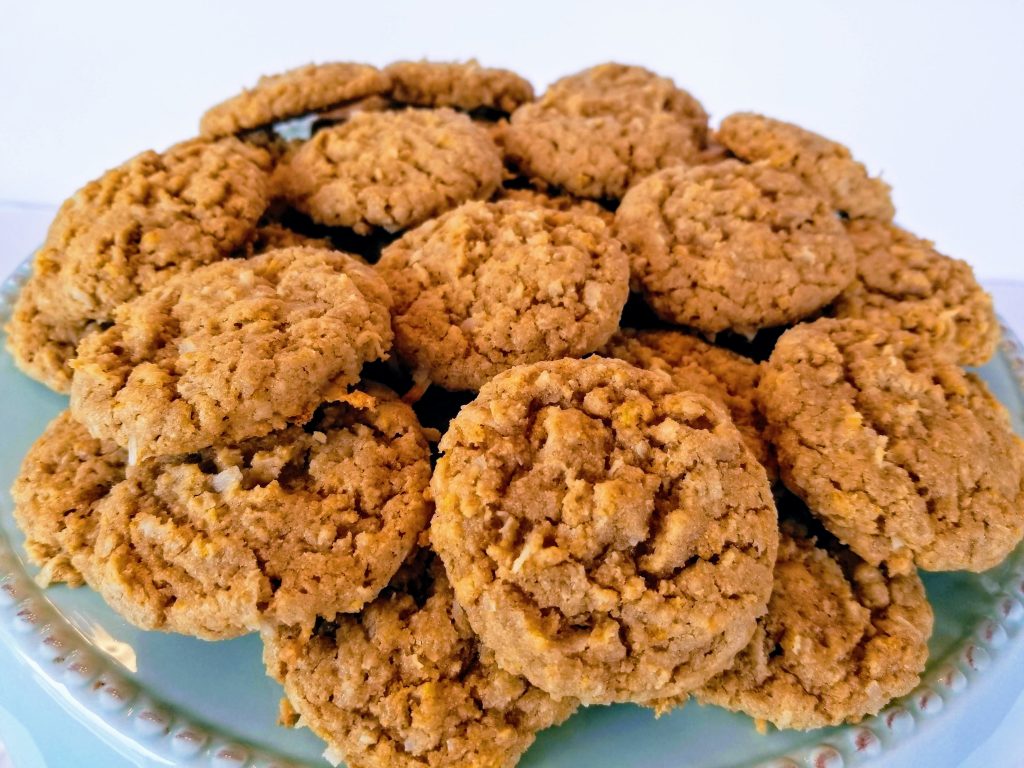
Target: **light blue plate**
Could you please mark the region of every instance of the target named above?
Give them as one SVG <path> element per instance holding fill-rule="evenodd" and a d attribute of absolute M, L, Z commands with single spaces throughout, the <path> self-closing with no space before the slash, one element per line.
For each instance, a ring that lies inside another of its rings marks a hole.
<path fill-rule="evenodd" d="M 13 654 L 30 669 L 32 677 L 61 703 L 65 710 L 134 764 L 224 767 L 324 766 L 322 743 L 308 731 L 276 726 L 280 688 L 264 675 L 259 640 L 254 636 L 218 643 L 138 630 L 116 616 L 91 590 L 57 587 L 41 592 L 31 580 L 36 570 L 25 562 L 21 535 L 14 525 L 8 491 L 25 451 L 67 401 L 17 372 L 8 354 L 0 354 L 0 589 L 0 654 Z M 992 730 L 1011 700 L 990 693 L 1024 661 L 1024 547 L 988 574 L 928 574 L 924 579 L 937 616 L 926 680 L 916 692 L 859 726 L 809 732 L 758 732 L 750 718 L 695 704 L 656 720 L 648 710 L 629 706 L 592 708 L 540 736 L 520 764 L 526 768 L 663 767 L 712 768 L 745 765 L 840 767 L 912 751 L 917 765 L 951 765 Z M 1007 330 L 998 357 L 981 371 L 998 398 L 1011 410 L 1017 431 L 1024 429 L 1024 359 L 1019 345 Z M 944 739 L 952 719 L 977 721 L 967 730 L 975 739 Z M 0 315 L 4 317 L 18 283 L 17 276 L 4 285 Z M 74 756 L 64 756 L 52 765 L 81 765 Z M 984 694 L 985 709 L 974 706 Z"/>

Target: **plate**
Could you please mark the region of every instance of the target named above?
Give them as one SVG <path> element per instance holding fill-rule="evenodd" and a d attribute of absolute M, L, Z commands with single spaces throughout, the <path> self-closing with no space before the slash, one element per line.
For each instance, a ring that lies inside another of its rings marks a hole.
<path fill-rule="evenodd" d="M 133 764 L 216 768 L 325 766 L 322 743 L 307 730 L 290 730 L 276 726 L 280 688 L 263 673 L 260 644 L 255 635 L 217 643 L 136 629 L 117 616 L 91 590 L 58 586 L 42 591 L 32 582 L 36 569 L 25 561 L 22 536 L 14 525 L 9 489 L 23 455 L 51 418 L 66 406 L 66 400 L 20 374 L 5 351 L 0 356 L 0 486 L 0 654 L 15 656 L 66 711 Z M 628 705 L 586 708 L 560 727 L 542 733 L 520 763 L 525 768 L 661 767 L 716 768 L 739 766 L 834 768 L 882 761 L 909 750 L 918 765 L 952 764 L 992 731 L 1012 701 L 996 689 L 1019 692 L 1024 656 L 1024 546 L 999 567 L 981 575 L 961 573 L 927 574 L 923 577 L 936 617 L 930 660 L 921 687 L 860 725 L 806 732 L 759 731 L 748 717 L 694 704 L 657 719 L 648 710 Z M 1006 327 L 997 357 L 979 372 L 1011 413 L 1018 433 L 1024 433 L 1024 350 Z M 4 284 L 0 298 L 0 317 L 5 317 L 26 270 L 25 266 Z M 947 739 L 953 725 L 971 738 Z M 79 763 L 66 755 L 58 765 Z"/>

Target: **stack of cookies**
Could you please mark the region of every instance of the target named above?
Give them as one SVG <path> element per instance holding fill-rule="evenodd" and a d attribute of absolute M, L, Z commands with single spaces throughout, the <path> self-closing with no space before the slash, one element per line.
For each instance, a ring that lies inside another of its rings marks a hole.
<path fill-rule="evenodd" d="M 701 103 L 670 80 L 635 66 L 604 64 L 556 81 L 538 100 L 523 77 L 471 63 L 315 64 L 270 77 L 206 112 L 196 137 L 160 153 L 147 151 L 85 186 L 60 208 L 7 326 L 7 347 L 25 373 L 70 396 L 70 404 L 31 448 L 12 493 L 41 583 L 87 584 L 134 625 L 215 640 L 260 631 L 268 672 L 284 686 L 283 721 L 309 727 L 329 744 L 327 755 L 355 767 L 513 766 L 538 733 L 582 707 L 632 701 L 661 713 L 694 698 L 791 729 L 858 721 L 914 688 L 926 663 L 933 616 L 917 569 L 982 571 L 1001 562 L 1024 536 L 1024 452 L 1004 410 L 967 366 L 990 359 L 1000 333 L 990 300 L 966 266 L 894 224 L 889 188 L 838 144 L 787 122 L 740 112 L 711 129 Z"/>

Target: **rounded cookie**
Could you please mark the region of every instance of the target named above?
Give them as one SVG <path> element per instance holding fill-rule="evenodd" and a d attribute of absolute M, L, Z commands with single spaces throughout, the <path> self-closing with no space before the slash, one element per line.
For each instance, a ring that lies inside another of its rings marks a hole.
<path fill-rule="evenodd" d="M 393 232 L 419 223 L 472 198 L 488 198 L 501 182 L 502 164 L 499 151 L 487 131 L 473 123 L 467 116 L 445 109 L 432 110 L 410 109 L 392 112 L 360 112 L 344 123 L 321 130 L 294 153 L 281 177 L 287 201 L 321 224 L 351 228 L 363 235 L 378 227 Z"/>
<path fill-rule="evenodd" d="M 599 353 L 605 356 L 621 359 L 639 368 L 665 372 L 672 378 L 678 388 L 703 394 L 726 408 L 752 454 L 765 468 L 771 480 L 777 475 L 777 467 L 770 446 L 764 436 L 765 423 L 756 401 L 756 392 L 762 369 L 760 364 L 726 349 L 716 347 L 690 335 L 674 331 L 635 331 L 626 329 L 618 332 Z"/>
<path fill-rule="evenodd" d="M 372 95 L 387 92 L 391 80 L 376 68 L 366 64 L 343 62 L 310 64 L 276 75 L 261 77 L 255 86 L 209 109 L 200 120 L 200 131 L 203 136 L 214 137 L 230 135 Z"/>
<path fill-rule="evenodd" d="M 430 537 L 446 566 L 457 599 L 484 645 L 492 649 L 500 666 L 556 696 L 574 696 L 586 704 L 653 700 L 685 694 L 722 670 L 749 641 L 757 618 L 766 610 L 778 538 L 775 506 L 764 470 L 750 454 L 725 411 L 703 395 L 677 391 L 668 375 L 637 369 L 621 361 L 593 357 L 520 366 L 496 377 L 455 417 L 440 444 L 442 453 L 431 482 L 437 508 Z"/>
<path fill-rule="evenodd" d="M 690 161 L 701 152 L 707 133 L 707 115 L 698 101 L 671 81 L 640 67 L 606 63 L 556 81 L 537 102 L 523 105 L 513 113 L 510 124 L 503 134 L 503 146 L 510 163 L 531 178 L 540 179 L 581 197 L 619 199 L 634 182 L 661 168 Z"/>
<path fill-rule="evenodd" d="M 628 294 L 628 264 L 624 255 L 602 220 L 579 212 L 566 212 L 521 202 L 508 201 L 494 203 L 470 202 L 406 234 L 384 250 L 377 267 L 392 292 L 396 352 L 418 372 L 449 390 L 476 389 L 499 372 L 518 364 L 585 354 L 603 345 L 615 330 Z"/>
<path fill-rule="evenodd" d="M 933 244 L 891 224 L 866 219 L 847 222 L 846 228 L 857 253 L 857 279 L 840 295 L 833 308 L 835 316 L 859 318 L 920 334 L 951 354 L 963 365 L 982 365 L 993 356 L 1000 336 L 1000 327 L 993 308 L 992 298 L 977 282 L 971 268 L 966 262 L 948 257 L 935 250 Z"/>
<path fill-rule="evenodd" d="M 854 159 L 846 147 L 793 124 L 752 113 L 734 113 L 723 120 L 714 138 L 734 155 L 748 161 L 762 161 L 779 170 L 797 175 L 816 193 L 826 200 L 836 210 L 851 218 L 867 217 L 891 222 L 894 214 L 889 185 L 880 179 L 869 176 L 864 165 Z"/>
<path fill-rule="evenodd" d="M 632 276 L 652 308 L 663 319 L 711 334 L 729 330 L 752 336 L 757 330 L 801 320 L 829 303 L 853 280 L 855 268 L 854 250 L 839 221 L 825 202 L 809 192 L 798 179 L 761 163 L 746 165 L 733 160 L 705 166 L 666 168 L 631 188 L 616 212 L 615 231 L 630 257 Z"/>
<path fill-rule="evenodd" d="M 264 657 L 269 674 L 283 684 L 287 698 L 284 710 L 292 709 L 304 725 L 328 742 L 327 759 L 343 761 L 352 768 L 438 768 L 455 765 L 512 768 L 534 739 L 536 732 L 564 721 L 578 706 L 572 699 L 555 700 L 520 677 L 502 671 L 495 663 L 492 654 L 479 644 L 454 596 L 439 562 L 423 552 L 400 571 L 386 591 L 358 615 L 340 616 L 333 622 L 320 622 L 311 633 L 284 626 L 264 630 Z"/>
<path fill-rule="evenodd" d="M 397 102 L 424 107 L 449 107 L 466 111 L 485 109 L 508 114 L 534 98 L 533 88 L 527 80 L 507 69 L 482 67 L 474 58 L 465 62 L 399 61 L 391 64 L 383 70 L 391 79 L 390 97 Z"/>
<path fill-rule="evenodd" d="M 111 439 L 129 449 L 130 461 L 255 437 L 309 418 L 317 406 L 358 381 L 363 363 L 386 356 L 392 341 L 387 287 L 370 267 L 341 252 L 310 248 L 292 248 L 274 251 L 245 260 L 226 260 L 180 276 L 118 308 L 114 326 L 86 338 L 79 347 L 71 393 L 71 411 L 96 435 Z"/>
<path fill-rule="evenodd" d="M 864 562 L 837 543 L 824 544 L 797 524 L 782 525 L 772 594 L 767 613 L 760 619 L 752 641 L 727 671 L 712 679 L 697 694 L 698 700 L 744 713 L 784 729 L 810 729 L 857 721 L 877 713 L 892 700 L 910 692 L 919 682 L 928 657 L 928 644 L 934 617 L 918 574 L 895 576 Z"/>
<path fill-rule="evenodd" d="M 994 399 L 981 380 L 935 352 L 927 342 L 914 335 L 865 321 L 824 319 L 788 330 L 776 344 L 759 386 L 758 395 L 768 422 L 768 435 L 777 452 L 782 478 L 788 487 L 802 497 L 830 531 L 871 565 L 887 564 L 892 573 L 908 573 L 916 565 L 927 570 L 985 570 L 1001 562 L 1024 536 L 1024 443 L 1013 433 L 1006 410 Z"/>

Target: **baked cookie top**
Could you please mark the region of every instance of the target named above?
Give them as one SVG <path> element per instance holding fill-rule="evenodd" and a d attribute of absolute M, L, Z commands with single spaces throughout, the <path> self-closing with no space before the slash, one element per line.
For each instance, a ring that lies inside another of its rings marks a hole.
<path fill-rule="evenodd" d="M 847 222 L 846 228 L 857 254 L 857 278 L 839 297 L 834 306 L 835 316 L 860 318 L 920 334 L 951 354 L 961 365 L 982 365 L 992 357 L 1001 334 L 995 314 L 991 297 L 977 282 L 971 268 L 966 262 L 948 257 L 936 251 L 933 244 L 891 224 L 866 219 Z"/>
<path fill-rule="evenodd" d="M 271 221 L 262 224 L 256 229 L 251 246 L 252 255 L 258 255 L 271 251 L 289 248 L 301 247 L 336 250 L 331 240 L 326 237 L 313 237 L 295 231 L 278 222 Z M 355 254 L 345 254 L 354 258 Z"/>
<path fill-rule="evenodd" d="M 762 161 L 777 169 L 797 175 L 816 193 L 826 200 L 836 210 L 851 218 L 872 218 L 891 222 L 894 214 L 889 185 L 880 179 L 869 176 L 864 165 L 854 159 L 845 146 L 793 124 L 752 113 L 735 113 L 725 118 L 714 135 L 715 140 L 725 146 L 733 155 L 748 161 Z"/>
<path fill-rule="evenodd" d="M 771 448 L 764 437 L 765 423 L 756 401 L 756 392 L 762 369 L 760 364 L 729 350 L 709 344 L 693 336 L 675 331 L 637 331 L 625 329 L 616 333 L 599 354 L 623 360 L 639 368 L 667 373 L 679 389 L 701 393 L 725 407 L 753 455 L 765 468 L 770 480 L 777 476 L 777 468 Z"/>
<path fill-rule="evenodd" d="M 465 62 L 403 61 L 393 63 L 383 70 L 391 79 L 390 97 L 400 103 L 426 107 L 450 107 L 466 111 L 486 109 L 508 114 L 523 104 L 533 100 L 534 93 L 530 82 L 508 69 L 482 67 L 475 58 Z"/>
<path fill-rule="evenodd" d="M 713 679 L 697 693 L 698 699 L 768 721 L 780 728 L 810 729 L 858 721 L 881 710 L 890 700 L 910 692 L 918 683 L 928 656 L 927 642 L 932 630 L 933 614 L 917 572 L 897 577 L 864 562 L 840 545 L 824 545 L 799 525 L 783 524 L 781 533 L 772 594 L 767 613 L 760 619 L 752 640 L 728 670 Z"/>
<path fill-rule="evenodd" d="M 419 373 L 450 390 L 477 389 L 494 375 L 515 365 L 588 353 L 603 345 L 615 330 L 628 294 L 628 262 L 602 220 L 579 212 L 566 212 L 521 202 L 506 201 L 494 203 L 470 202 L 413 230 L 385 249 L 376 267 L 392 291 L 396 351 Z"/>
<path fill-rule="evenodd" d="M 264 656 L 269 674 L 283 684 L 287 698 L 284 710 L 293 709 L 302 722 L 328 743 L 327 759 L 342 760 L 353 768 L 419 768 L 457 765 L 512 768 L 533 740 L 536 732 L 565 720 L 578 706 L 572 699 L 555 700 L 520 677 L 504 672 L 495 663 L 492 654 L 480 645 L 457 602 L 439 562 L 423 552 L 399 572 L 387 590 L 358 615 L 338 616 L 334 622 L 320 622 L 312 632 L 281 626 L 264 631 Z"/>
<path fill-rule="evenodd" d="M 661 168 L 694 159 L 701 150 L 707 134 L 707 116 L 698 100 L 669 80 L 640 67 L 606 63 L 556 81 L 537 102 L 526 104 L 515 111 L 503 136 L 504 150 L 511 163 L 529 177 L 540 179 L 580 197 L 619 199 L 634 182 Z"/>
<path fill-rule="evenodd" d="M 386 92 L 390 86 L 390 78 L 375 67 L 366 64 L 343 62 L 308 64 L 280 74 L 261 77 L 252 89 L 248 89 L 209 109 L 200 120 L 200 131 L 203 136 L 214 137 L 235 134 L 367 96 Z"/>
<path fill-rule="evenodd" d="M 292 155 L 282 179 L 285 197 L 295 207 L 321 224 L 351 228 L 363 235 L 378 227 L 392 232 L 421 223 L 469 199 L 489 197 L 501 182 L 502 166 L 501 154 L 486 130 L 476 125 L 466 116 L 447 109 L 430 110 L 410 109 L 398 111 L 357 113 L 345 122 L 319 131 Z"/>
<path fill-rule="evenodd" d="M 757 618 L 766 610 L 777 544 L 776 511 L 765 472 L 749 452 L 723 409 L 701 394 L 677 391 L 668 375 L 640 370 L 621 361 L 594 358 L 523 365 L 497 376 L 450 422 L 431 484 L 437 508 L 431 527 L 432 542 L 444 561 L 458 601 L 484 644 L 494 652 L 499 665 L 557 696 L 573 696 L 588 704 L 651 700 L 685 694 L 725 668 L 739 650 L 749 642 Z"/>
<path fill-rule="evenodd" d="M 529 188 L 505 188 L 499 189 L 495 197 L 496 201 L 512 200 L 549 208 L 564 212 L 577 211 L 600 218 L 609 226 L 614 224 L 614 212 L 594 201 L 558 193 L 553 194 Z"/>
<path fill-rule="evenodd" d="M 255 437 L 309 418 L 318 405 L 337 396 L 358 381 L 363 363 L 386 356 L 392 341 L 387 287 L 370 267 L 339 251 L 290 247 L 245 260 L 229 259 L 177 277 L 118 308 L 114 325 L 85 339 L 79 347 L 71 396 L 71 410 L 95 435 L 106 437 L 127 448 L 133 462 L 146 457 L 193 451 L 212 445 Z"/>
<path fill-rule="evenodd" d="M 749 164 L 727 161 L 712 165 L 667 168 L 640 182 L 627 193 L 616 213 L 615 232 L 630 256 L 632 276 L 652 308 L 662 319 L 710 333 L 731 330 L 752 336 L 759 329 L 799 321 L 829 303 L 853 280 L 855 268 L 854 250 L 839 221 L 825 201 L 809 192 L 799 179 L 762 163 Z"/>
<path fill-rule="evenodd" d="M 914 335 L 862 320 L 823 319 L 788 330 L 776 344 L 759 386 L 759 396 L 768 424 L 768 437 L 777 450 L 781 474 L 787 486 L 802 497 L 833 534 L 871 565 L 887 564 L 891 573 L 908 573 L 916 565 L 927 570 L 984 570 L 1001 562 L 1024 536 L 1024 445 L 1013 432 L 1005 409 L 994 399 L 982 381 L 933 351 L 928 343 Z"/>

